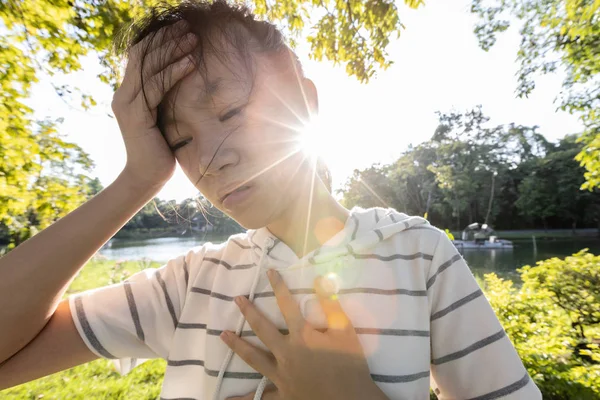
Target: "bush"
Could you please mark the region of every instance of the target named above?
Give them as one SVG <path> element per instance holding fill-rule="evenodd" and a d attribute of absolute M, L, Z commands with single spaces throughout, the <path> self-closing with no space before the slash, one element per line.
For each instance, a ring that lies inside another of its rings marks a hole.
<path fill-rule="evenodd" d="M 547 400 L 600 399 L 600 353 L 598 349 L 600 330 L 600 257 L 587 253 L 587 249 L 564 259 L 554 258 L 538 262 L 535 267 L 527 266 L 519 269 L 523 284 L 518 290 L 511 281 L 500 279 L 494 274 L 485 275 L 484 290 L 486 295 L 529 372 Z"/>

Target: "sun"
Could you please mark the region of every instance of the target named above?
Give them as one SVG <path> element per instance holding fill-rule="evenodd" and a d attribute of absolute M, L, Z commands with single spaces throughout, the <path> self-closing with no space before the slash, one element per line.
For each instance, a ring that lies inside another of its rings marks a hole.
<path fill-rule="evenodd" d="M 323 126 L 322 121 L 318 116 L 312 116 L 308 122 L 304 123 L 300 133 L 299 144 L 302 150 L 308 157 L 315 158 L 320 158 L 326 161 L 332 149 L 331 147 L 330 138 Z"/>

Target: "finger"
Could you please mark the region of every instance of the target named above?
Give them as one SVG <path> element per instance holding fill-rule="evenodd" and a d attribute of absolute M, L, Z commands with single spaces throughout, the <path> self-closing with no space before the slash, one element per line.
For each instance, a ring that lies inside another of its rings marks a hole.
<path fill-rule="evenodd" d="M 265 389 L 261 398 L 261 400 L 279 400 L 283 399 L 279 396 L 279 393 L 274 385 L 268 385 Z M 253 400 L 256 394 L 256 391 L 243 396 L 233 397 L 228 398 L 227 400 Z"/>
<path fill-rule="evenodd" d="M 155 32 L 149 34 L 138 43 L 131 47 L 129 51 L 127 59 L 128 59 L 125 76 L 127 77 L 127 72 L 131 70 L 132 72 L 139 71 L 144 54 L 149 54 L 162 47 L 168 42 L 177 41 L 189 32 L 189 24 L 185 21 L 180 21 L 174 24 L 166 26 Z"/>
<path fill-rule="evenodd" d="M 149 34 L 136 44 L 129 50 L 128 59 L 134 59 L 140 57 L 143 53 L 155 50 L 167 41 L 180 37 L 189 32 L 190 28 L 189 23 L 184 19 L 173 24 L 163 27 L 154 33 Z"/>
<path fill-rule="evenodd" d="M 249 365 L 257 371 L 272 380 L 275 378 L 276 362 L 273 355 L 252 345 L 232 332 L 228 331 L 224 331 L 220 336 L 223 341 L 241 358 Z"/>
<path fill-rule="evenodd" d="M 260 340 L 275 354 L 282 348 L 284 341 L 284 337 L 273 323 L 269 320 L 244 296 L 236 296 L 235 301 L 250 326 Z"/>
<path fill-rule="evenodd" d="M 143 84 L 146 84 L 151 77 L 155 76 L 175 63 L 183 57 L 191 53 L 197 43 L 197 37 L 191 33 L 181 38 L 168 42 L 159 48 L 146 55 L 143 60 L 137 60 L 130 64 L 128 64 L 124 79 L 121 88 L 126 98 L 133 99 L 137 96 L 141 89 Z"/>
<path fill-rule="evenodd" d="M 350 330 L 354 332 L 354 329 L 349 319 L 343 309 L 334 290 L 334 284 L 325 277 L 320 276 L 315 279 L 315 290 L 320 303 L 326 316 L 329 330 L 341 331 L 346 331 Z"/>
<path fill-rule="evenodd" d="M 151 110 L 155 109 L 160 103 L 166 94 L 176 83 L 194 70 L 194 61 L 189 57 L 184 57 L 184 58 L 169 66 L 146 82 L 144 86 L 144 91 L 140 91 L 137 95 L 134 101 L 142 102 L 141 106 L 145 108 L 147 107 Z"/>
<path fill-rule="evenodd" d="M 277 271 L 272 269 L 267 272 L 267 274 L 277 300 L 278 305 L 281 311 L 290 332 L 299 332 L 306 326 L 306 322 L 303 316 L 300 308 L 298 304 L 292 296 L 281 276 Z"/>

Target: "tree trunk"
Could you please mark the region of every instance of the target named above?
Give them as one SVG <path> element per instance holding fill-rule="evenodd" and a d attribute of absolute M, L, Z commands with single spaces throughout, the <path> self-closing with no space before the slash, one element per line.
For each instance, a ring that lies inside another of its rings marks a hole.
<path fill-rule="evenodd" d="M 457 223 L 457 228 L 455 228 L 459 231 L 461 230 L 460 227 L 460 209 L 458 195 L 456 197 L 456 205 Z"/>
<path fill-rule="evenodd" d="M 491 212 L 492 205 L 494 196 L 495 182 L 495 175 L 492 175 L 492 179 L 491 192 L 489 201 L 488 206 L 488 208 L 485 219 L 485 224 L 488 224 L 489 216 Z"/>

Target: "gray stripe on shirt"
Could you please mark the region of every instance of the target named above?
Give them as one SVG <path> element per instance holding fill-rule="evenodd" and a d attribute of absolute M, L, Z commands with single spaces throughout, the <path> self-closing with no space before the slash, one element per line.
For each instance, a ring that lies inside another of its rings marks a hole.
<path fill-rule="evenodd" d="M 432 286 L 436 279 L 438 275 L 457 261 L 461 260 L 462 256 L 461 255 L 457 253 L 449 260 L 440 265 L 438 269 L 432 277 L 427 281 L 426 288 L 428 289 Z"/>
<path fill-rule="evenodd" d="M 251 246 L 242 244 L 242 243 L 234 239 L 229 239 L 238 246 L 243 249 L 251 249 Z"/>
<path fill-rule="evenodd" d="M 483 295 L 483 294 L 480 288 L 474 292 L 464 297 L 453 303 L 449 306 L 431 315 L 430 321 L 433 321 L 442 317 L 466 304 L 475 299 Z"/>
<path fill-rule="evenodd" d="M 371 374 L 372 379 L 376 382 L 395 383 L 401 383 L 410 382 L 424 378 L 428 378 L 430 375 L 430 371 L 424 371 L 419 373 L 407 375 L 389 375 Z"/>
<path fill-rule="evenodd" d="M 431 230 L 439 233 L 440 231 L 440 230 L 434 227 L 426 225 L 416 225 L 418 226 L 413 226 L 406 229 L 406 231 L 417 230 Z"/>
<path fill-rule="evenodd" d="M 175 328 L 177 327 L 177 318 L 175 312 L 174 307 L 167 289 L 166 284 L 160 275 L 160 274 L 159 270 L 156 270 L 155 274 L 156 278 L 160 285 L 164 294 L 166 303 Z"/>
<path fill-rule="evenodd" d="M 506 335 L 504 329 L 502 329 L 496 333 L 481 340 L 469 346 L 464 349 L 433 360 L 430 362 L 434 365 L 440 365 L 463 357 L 471 353 L 497 341 L 501 339 Z"/>
<path fill-rule="evenodd" d="M 226 269 L 231 270 L 239 270 L 248 269 L 253 267 L 257 265 L 255 263 L 247 264 L 235 265 L 231 265 L 225 261 L 215 258 L 205 257 L 203 260 L 224 266 Z"/>
<path fill-rule="evenodd" d="M 202 323 L 185 323 L 179 322 L 177 326 L 178 329 L 206 329 L 207 327 L 207 325 Z"/>
<path fill-rule="evenodd" d="M 417 297 L 427 297 L 427 290 L 391 289 L 365 288 L 350 288 L 348 289 L 342 289 L 338 291 L 338 295 L 353 294 L 365 294 L 388 295 L 405 295 Z M 220 293 L 214 292 L 208 289 L 192 287 L 190 292 L 207 295 L 226 301 L 233 301 L 236 296 L 231 296 Z M 315 289 L 311 288 L 298 288 L 289 290 L 292 295 L 299 294 L 315 294 Z M 255 294 L 255 298 L 264 298 L 275 297 L 274 291 L 269 291 Z M 248 294 L 243 296 L 248 297 Z"/>
<path fill-rule="evenodd" d="M 139 340 L 143 342 L 145 341 L 145 337 L 143 329 L 140 320 L 133 292 L 132 293 L 131 285 L 129 281 L 124 281 L 124 288 L 131 315 L 136 331 L 137 336 Z"/>
<path fill-rule="evenodd" d="M 362 328 L 358 327 L 354 329 L 357 334 L 368 335 L 393 336 L 414 337 L 430 337 L 430 332 L 426 330 L 411 330 L 401 329 L 379 328 Z M 222 330 L 207 328 L 207 324 L 199 323 L 180 323 L 178 326 L 179 329 L 205 329 L 208 335 L 215 336 L 219 336 L 224 331 Z M 240 335 L 242 337 L 252 337 L 257 336 L 255 332 L 251 330 L 243 330 Z M 279 329 L 279 332 L 284 335 L 289 335 L 289 329 Z M 324 332 L 328 329 L 317 329 L 319 331 Z"/>
<path fill-rule="evenodd" d="M 401 254 L 394 254 L 386 256 L 379 255 L 375 254 L 358 254 L 351 251 L 350 255 L 357 259 L 376 259 L 382 261 L 391 261 L 399 259 L 404 260 L 412 260 L 420 258 L 427 260 L 433 260 L 433 256 L 425 253 L 419 252 L 412 254 L 405 255 Z"/>
<path fill-rule="evenodd" d="M 114 359 L 118 358 L 107 351 L 104 347 L 100 342 L 94 333 L 88 320 L 82 303 L 82 299 L 80 296 L 76 296 L 74 302 L 75 300 L 76 312 L 77 316 L 86 337 L 94 349 L 105 358 Z"/>
<path fill-rule="evenodd" d="M 519 380 L 498 390 L 479 396 L 468 399 L 469 400 L 491 400 L 508 395 L 519 390 L 524 387 L 529 383 L 530 378 L 527 371 L 524 376 Z"/>
<path fill-rule="evenodd" d="M 384 238 L 382 233 L 379 229 L 375 229 L 374 231 L 377 235 L 379 239 L 379 241 L 382 241 Z"/>
<path fill-rule="evenodd" d="M 430 371 L 424 371 L 419 373 L 406 375 L 389 375 L 371 374 L 372 379 L 377 382 L 398 383 L 410 382 L 430 376 Z M 203 366 L 206 374 L 210 376 L 217 377 L 220 371 L 204 368 L 204 360 L 168 360 L 168 366 Z M 246 379 L 262 379 L 262 374 L 254 372 L 240 372 L 226 371 L 224 376 L 225 378 Z"/>

